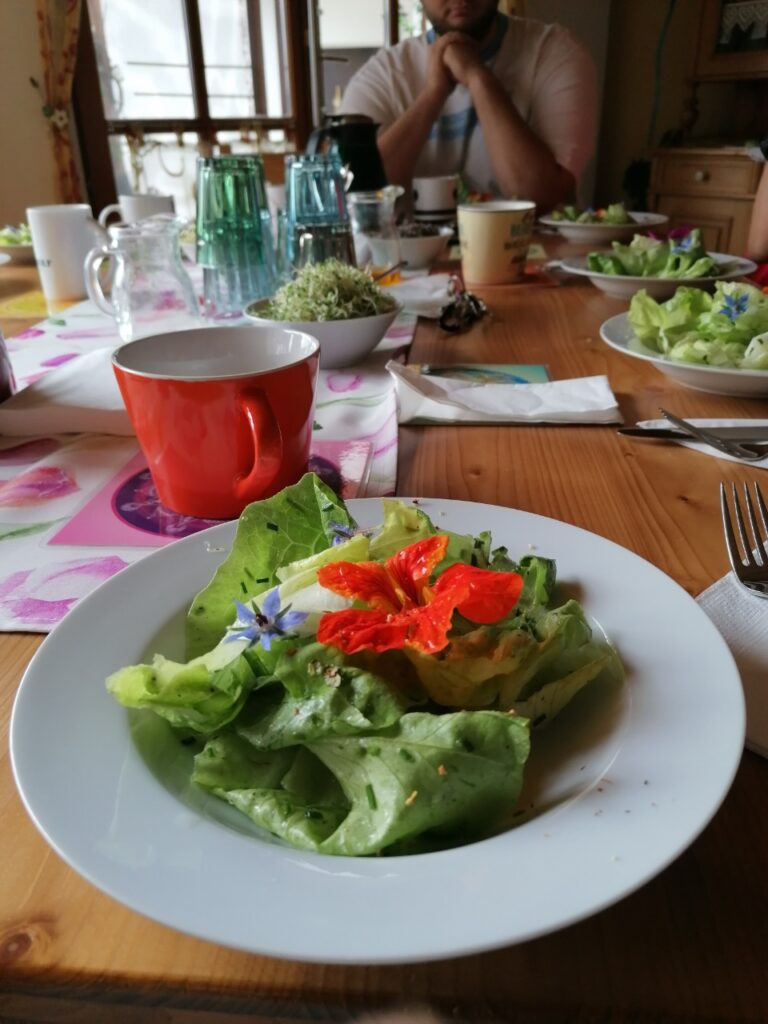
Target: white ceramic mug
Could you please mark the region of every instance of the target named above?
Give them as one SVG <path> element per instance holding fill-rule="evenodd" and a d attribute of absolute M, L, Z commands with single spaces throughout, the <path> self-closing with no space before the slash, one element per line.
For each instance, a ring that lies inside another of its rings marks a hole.
<path fill-rule="evenodd" d="M 8 351 L 3 338 L 2 330 L 0 330 L 0 403 L 11 397 L 16 392 L 16 382 Z"/>
<path fill-rule="evenodd" d="M 151 216 L 164 213 L 175 213 L 174 199 L 171 195 L 148 194 L 135 194 L 133 195 L 119 195 L 119 203 L 111 204 L 104 208 L 99 215 L 99 223 L 104 227 L 111 215 L 117 213 L 122 221 L 128 223 L 134 223 Z"/>
<path fill-rule="evenodd" d="M 455 214 L 457 202 L 458 175 L 453 174 L 441 176 L 413 178 L 413 199 L 414 215 L 416 219 L 446 220 L 452 218 Z"/>
<path fill-rule="evenodd" d="M 74 301 L 86 298 L 86 290 L 83 266 L 85 258 L 91 248 L 107 241 L 106 231 L 94 220 L 89 204 L 58 204 L 27 208 L 26 214 L 32 238 L 33 249 L 43 293 L 47 301 Z"/>

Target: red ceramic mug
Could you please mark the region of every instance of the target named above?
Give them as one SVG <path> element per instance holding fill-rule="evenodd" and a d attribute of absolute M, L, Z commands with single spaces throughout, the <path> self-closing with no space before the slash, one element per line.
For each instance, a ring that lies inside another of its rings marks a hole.
<path fill-rule="evenodd" d="M 119 347 L 112 356 L 113 367 L 125 405 L 145 457 L 160 501 L 172 511 L 196 517 L 222 519 L 236 518 L 249 502 L 271 495 L 300 478 L 308 467 L 320 346 L 314 337 L 299 331 L 254 325 L 250 326 L 201 328 L 147 337 Z"/>

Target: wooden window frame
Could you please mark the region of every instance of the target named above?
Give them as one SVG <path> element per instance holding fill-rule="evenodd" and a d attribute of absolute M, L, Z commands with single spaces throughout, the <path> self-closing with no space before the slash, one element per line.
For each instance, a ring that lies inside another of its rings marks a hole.
<path fill-rule="evenodd" d="M 186 23 L 192 85 L 196 116 L 191 118 L 109 119 L 105 117 L 88 3 L 81 4 L 81 23 L 72 101 L 79 141 L 83 173 L 88 197 L 93 207 L 98 210 L 116 201 L 116 187 L 109 146 L 110 136 L 189 132 L 196 133 L 203 141 L 214 142 L 218 131 L 238 131 L 244 128 L 282 129 L 298 150 L 303 149 L 312 127 L 310 85 L 307 60 L 309 3 L 289 0 L 285 7 L 289 77 L 293 110 L 287 117 L 214 118 L 209 114 L 201 27 L 197 0 L 182 0 Z M 263 87 L 259 83 L 259 70 L 254 66 L 254 92 L 257 97 Z M 252 45 L 255 37 L 255 20 L 249 16 L 249 32 Z"/>
<path fill-rule="evenodd" d="M 728 52 L 716 50 L 717 42 L 720 36 L 722 17 L 722 0 L 701 0 L 701 17 L 695 57 L 694 79 L 700 81 L 720 81 L 768 78 L 768 49 Z"/>

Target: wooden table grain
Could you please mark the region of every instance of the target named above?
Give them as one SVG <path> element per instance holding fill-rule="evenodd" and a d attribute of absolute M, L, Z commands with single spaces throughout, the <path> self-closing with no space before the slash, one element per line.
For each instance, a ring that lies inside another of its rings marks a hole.
<path fill-rule="evenodd" d="M 232 1021 L 350 1020 L 367 1011 L 427 1004 L 450 1020 L 507 1021 L 523 1024 L 757 1024 L 768 1020 L 768 762 L 746 751 L 731 791 L 716 816 L 694 843 L 654 880 L 609 909 L 552 935 L 486 954 L 417 965 L 357 967 L 298 963 L 245 954 L 182 935 L 116 904 L 68 868 L 39 835 L 22 806 L 13 782 L 6 739 L 14 693 L 28 660 L 43 637 L 5 633 L 0 636 L 0 821 L 0 1020 L 97 1024 L 210 1024 Z M 401 429 L 398 492 L 403 495 L 467 499 L 518 508 L 570 522 L 619 543 L 660 567 L 694 596 L 728 570 L 719 525 L 718 482 L 747 480 L 749 467 L 704 456 L 670 443 L 637 441 L 618 435 L 613 426 L 428 426 Z M 582 282 L 551 288 L 514 287 L 485 290 L 490 315 L 464 335 L 447 337 L 431 322 L 420 323 L 409 358 L 416 362 L 518 362 L 547 364 L 554 378 L 607 373 L 626 421 L 656 417 L 662 404 L 685 416 L 768 416 L 768 401 L 708 395 L 674 384 L 649 365 L 610 350 L 599 338 L 600 322 L 626 307 Z M 33 286 L 35 272 L 13 270 L 18 289 Z M 8 336 L 26 324 L 6 321 L 0 324 Z"/>

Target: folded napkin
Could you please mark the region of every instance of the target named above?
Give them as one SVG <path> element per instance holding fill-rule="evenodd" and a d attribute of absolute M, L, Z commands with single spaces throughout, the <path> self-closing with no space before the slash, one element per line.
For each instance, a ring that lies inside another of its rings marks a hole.
<path fill-rule="evenodd" d="M 129 436 L 134 432 L 124 405 L 111 364 L 111 355 L 116 346 L 97 349 L 76 357 L 47 373 L 12 396 L 0 405 L 0 435 L 32 437 L 46 434 L 75 433 L 94 433 Z"/>
<path fill-rule="evenodd" d="M 606 376 L 598 376 L 529 384 L 473 383 L 463 379 L 446 376 L 438 378 L 426 377 L 410 367 L 389 360 L 387 367 L 395 381 L 399 423 L 416 423 L 463 422 L 476 424 L 493 422 L 512 423 L 542 422 L 555 423 L 609 423 L 623 421 Z"/>
<path fill-rule="evenodd" d="M 729 573 L 707 589 L 697 598 L 697 602 L 721 633 L 729 647 L 739 669 L 745 696 L 747 721 L 746 746 L 751 750 L 768 758 L 768 600 L 748 594 Z"/>
<path fill-rule="evenodd" d="M 736 462 L 756 468 L 768 468 L 768 453 L 764 459 L 755 461 L 739 459 L 721 452 L 704 443 L 691 439 L 670 439 L 675 443 L 710 456 L 728 461 Z M 746 427 L 753 426 L 768 427 L 768 419 L 699 419 L 687 418 L 689 422 L 696 426 L 714 429 L 720 427 Z M 647 428 L 668 428 L 672 426 L 666 419 L 639 421 L 636 426 Z"/>
<path fill-rule="evenodd" d="M 449 301 L 448 284 L 451 276 L 447 274 L 424 275 L 409 277 L 398 284 L 387 287 L 387 291 L 403 304 L 405 311 L 427 318 L 438 319 L 442 309 Z"/>

